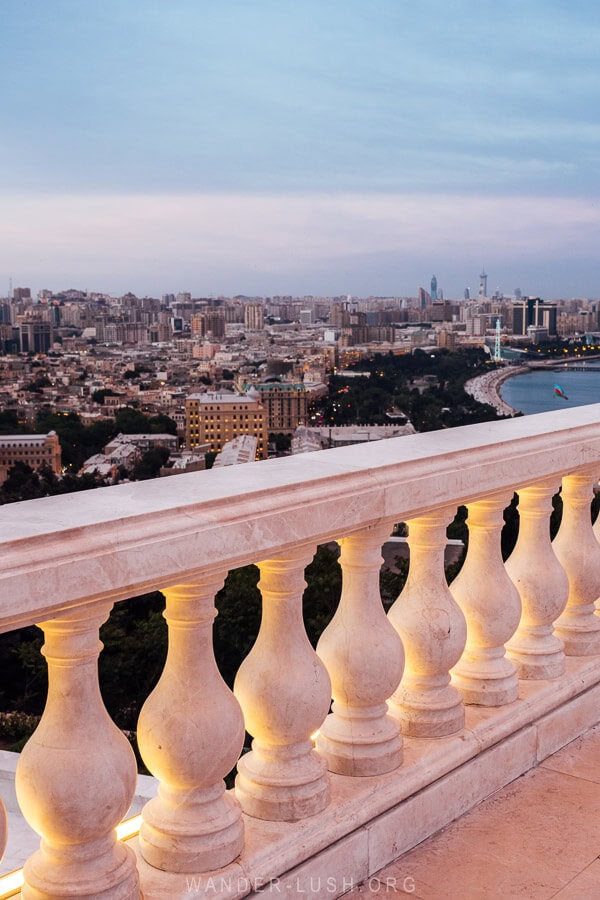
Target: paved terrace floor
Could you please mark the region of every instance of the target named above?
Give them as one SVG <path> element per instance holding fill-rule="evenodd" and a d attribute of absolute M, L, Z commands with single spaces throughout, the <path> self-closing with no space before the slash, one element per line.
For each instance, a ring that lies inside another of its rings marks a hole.
<path fill-rule="evenodd" d="M 406 895 L 418 900 L 483 900 L 489 898 L 522 898 L 526 900 L 595 900 L 600 896 L 600 727 L 597 726 L 498 792 L 443 830 L 393 862 L 347 896 L 376 895 L 380 897 Z"/>

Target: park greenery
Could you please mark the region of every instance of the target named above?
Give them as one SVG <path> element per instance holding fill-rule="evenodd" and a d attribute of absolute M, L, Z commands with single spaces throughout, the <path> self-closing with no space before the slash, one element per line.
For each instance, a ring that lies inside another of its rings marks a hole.
<path fill-rule="evenodd" d="M 331 376 L 328 395 L 316 405 L 313 411 L 314 421 L 322 425 L 382 425 L 391 423 L 390 414 L 403 413 L 412 423 L 417 431 L 423 432 L 491 420 L 497 418 L 496 410 L 490 405 L 480 403 L 464 390 L 465 382 L 490 370 L 490 358 L 481 347 L 468 347 L 454 353 L 444 349 L 428 352 L 417 348 L 412 354 L 394 355 L 376 355 L 359 363 L 350 375 L 336 374 Z"/>

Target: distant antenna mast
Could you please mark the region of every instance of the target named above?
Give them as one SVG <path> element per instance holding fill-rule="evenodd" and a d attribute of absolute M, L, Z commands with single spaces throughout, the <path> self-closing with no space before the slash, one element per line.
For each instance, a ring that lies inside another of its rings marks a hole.
<path fill-rule="evenodd" d="M 502 359 L 500 337 L 501 339 L 501 333 L 500 318 L 496 318 L 495 335 L 494 360 L 499 363 Z"/>

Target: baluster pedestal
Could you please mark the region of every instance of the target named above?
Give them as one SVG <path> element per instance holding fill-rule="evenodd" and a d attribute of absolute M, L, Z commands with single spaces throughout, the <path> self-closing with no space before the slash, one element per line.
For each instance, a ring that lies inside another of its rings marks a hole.
<path fill-rule="evenodd" d="M 463 611 L 467 622 L 467 641 L 464 654 L 453 670 L 453 682 L 462 692 L 465 703 L 489 706 L 505 705 L 518 699 L 518 679 L 514 663 L 506 657 L 505 644 L 513 635 L 520 621 L 521 603 L 518 592 L 508 575 L 502 560 L 500 539 L 503 525 L 503 511 L 513 496 L 506 493 L 468 504 L 469 545 L 466 559 L 462 569 L 450 586 L 450 591 Z"/>
<path fill-rule="evenodd" d="M 243 709 L 247 729 L 254 737 L 251 751 L 239 760 L 235 791 L 245 813 L 261 819 L 295 821 L 321 812 L 329 802 L 329 781 L 324 759 L 315 751 L 311 737 L 321 726 L 328 712 L 331 698 L 331 683 L 325 667 L 310 645 L 302 618 L 302 596 L 305 585 L 303 573 L 314 554 L 314 549 L 300 548 L 259 564 L 261 579 L 259 583 L 263 599 L 263 613 L 257 641 L 239 669 L 233 689 Z"/>
<path fill-rule="evenodd" d="M 387 714 L 387 699 L 399 684 L 403 672 L 404 654 L 401 641 L 385 615 L 379 590 L 379 575 L 382 561 L 381 546 L 391 532 L 392 524 L 386 523 L 341 540 L 340 562 L 343 573 L 343 585 L 340 603 L 336 613 L 319 640 L 317 652 L 326 665 L 332 682 L 333 710 L 322 725 L 316 744 L 330 771 L 353 776 L 382 774 L 398 767 L 402 760 L 402 742 L 397 721 Z"/>
<path fill-rule="evenodd" d="M 450 682 L 449 670 L 459 659 L 465 644 L 466 630 L 464 616 L 449 591 L 444 572 L 444 555 L 446 543 L 446 529 L 454 514 L 454 510 L 440 510 L 409 521 L 410 566 L 408 579 L 402 592 L 388 612 L 389 619 L 401 637 L 406 653 L 406 667 L 402 682 L 390 700 L 390 712 L 399 719 L 404 734 L 419 737 L 439 737 L 455 733 L 464 727 L 464 709 L 461 695 Z"/>
<path fill-rule="evenodd" d="M 27 821 L 42 837 L 40 848 L 25 864 L 22 897 L 26 900 L 62 900 L 68 897 L 89 900 L 138 900 L 139 888 L 135 858 L 132 850 L 116 840 L 115 828 L 128 810 L 134 795 L 137 775 L 135 757 L 127 739 L 112 722 L 103 704 L 98 685 L 97 658 L 102 645 L 98 639 L 98 630 L 109 614 L 112 604 L 103 603 L 78 608 L 41 625 L 45 635 L 44 653 L 48 664 L 48 699 L 39 726 L 23 749 L 17 766 L 16 789 L 20 806 Z"/>
<path fill-rule="evenodd" d="M 213 573 L 196 582 L 167 588 L 165 617 L 169 626 L 169 650 L 164 670 L 156 687 L 147 699 L 141 711 L 138 727 L 138 740 L 141 754 L 148 768 L 160 781 L 158 796 L 145 804 L 139 839 L 141 854 L 151 866 L 172 872 L 204 872 L 222 867 L 237 857 L 243 848 L 244 833 L 239 804 L 230 793 L 226 793 L 223 779 L 237 762 L 244 740 L 244 722 L 239 704 L 221 677 L 214 658 L 212 635 L 215 594 L 223 584 L 225 573 Z"/>
<path fill-rule="evenodd" d="M 565 658 L 563 642 L 553 633 L 553 624 L 565 607 L 568 595 L 568 579 L 553 550 L 550 538 L 550 517 L 552 510 L 552 498 L 560 485 L 553 480 L 521 489 L 519 493 L 519 505 L 520 523 L 517 543 L 506 564 L 506 570 L 519 592 L 522 606 L 522 614 L 518 629 L 506 645 L 507 654 L 517 668 L 518 677 L 522 679 L 550 679 L 559 677 L 565 670 Z"/>

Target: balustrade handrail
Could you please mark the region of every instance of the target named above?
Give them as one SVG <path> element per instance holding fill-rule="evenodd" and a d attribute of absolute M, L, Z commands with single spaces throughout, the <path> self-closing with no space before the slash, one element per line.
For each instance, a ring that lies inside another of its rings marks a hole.
<path fill-rule="evenodd" d="M 403 778 L 370 795 L 369 776 L 390 777 L 402 767 L 404 739 L 456 737 L 456 766 L 478 754 L 490 739 L 501 740 L 554 709 L 567 698 L 600 682 L 597 660 L 600 653 L 600 531 L 590 520 L 590 504 L 600 468 L 600 404 L 576 409 L 411 436 L 262 463 L 7 505 L 0 510 L 0 632 L 37 622 L 43 628 L 49 694 L 40 724 L 21 754 L 16 775 L 17 801 L 42 842 L 25 864 L 23 898 L 76 896 L 93 900 L 133 899 L 165 896 L 165 884 L 148 893 L 159 872 L 179 879 L 176 896 L 184 896 L 184 875 L 248 864 L 258 821 L 329 821 L 333 841 L 357 829 L 357 810 L 364 825 L 402 800 Z M 159 682 L 143 704 L 137 725 L 138 747 L 160 788 L 144 807 L 139 836 L 132 847 L 116 842 L 114 829 L 127 811 L 135 790 L 136 764 L 130 745 L 103 708 L 98 678 L 99 630 L 116 602 L 156 589 L 164 591 L 169 640 L 167 658 Z M 214 602 L 228 571 L 249 562 L 259 565 L 262 612 L 259 635 L 237 672 L 233 694 L 220 676 L 213 653 Z M 319 543 L 339 541 L 342 593 L 336 612 L 313 650 L 303 626 L 304 573 Z M 382 545 L 400 520 L 409 523 L 410 568 L 405 586 L 386 616 L 378 592 Z M 446 529 L 460 504 L 468 505 L 469 550 L 458 577 L 448 587 L 444 575 Z M 315 824 L 302 838 L 300 851 L 288 832 L 285 853 L 262 861 L 268 876 L 292 869 L 326 844 L 331 832 Z M 515 490 L 519 496 L 520 535 L 506 565 L 500 552 L 503 513 Z M 551 544 L 549 524 L 553 496 L 562 484 L 563 510 L 559 533 Z M 335 805 L 347 803 L 349 786 L 335 781 L 339 776 L 367 784 L 350 790 L 353 805 L 337 820 Z M 497 725 L 489 725 L 466 707 L 498 709 Z M 521 772 L 536 763 L 525 728 Z M 235 790 L 226 793 L 224 778 L 238 762 Z M 433 770 L 425 763 L 414 789 L 428 783 Z M 252 749 L 240 757 L 246 731 L 253 736 Z M 443 757 L 439 775 L 453 766 Z"/>
<path fill-rule="evenodd" d="M 400 521 L 440 507 L 456 505 L 550 477 L 600 465 L 600 404 L 410 436 L 214 471 L 183 474 L 175 478 L 120 485 L 90 491 L 6 505 L 0 509 L 0 538 L 2 602 L 0 609 L 0 631 L 40 621 L 56 611 L 99 599 L 115 601 L 185 580 L 208 569 L 238 567 L 303 544 L 313 545 L 348 535 L 383 520 Z"/>

